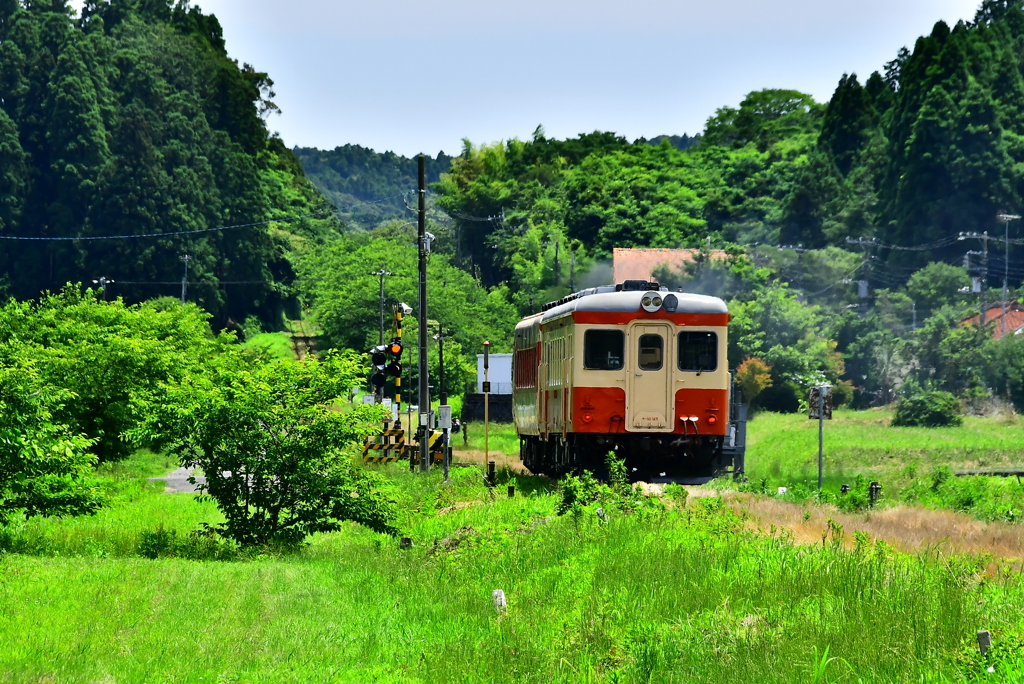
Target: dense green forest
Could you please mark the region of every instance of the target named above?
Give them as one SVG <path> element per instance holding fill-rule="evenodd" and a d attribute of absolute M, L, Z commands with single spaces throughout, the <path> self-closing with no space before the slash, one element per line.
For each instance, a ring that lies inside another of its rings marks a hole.
<path fill-rule="evenodd" d="M 218 20 L 186 2 L 167 0 L 88 0 L 77 17 L 66 0 L 29 1 L 3 0 L 0 7 L 0 237 L 5 238 L 0 263 L 4 290 L 16 298 L 28 298 L 71 282 L 86 282 L 103 277 L 115 281 L 107 290 L 132 302 L 178 292 L 188 254 L 190 298 L 210 310 L 219 324 L 256 314 L 269 321 L 280 316 L 291 274 L 289 256 L 297 242 L 325 235 L 336 226 L 325 200 L 308 184 L 296 159 L 280 140 L 269 136 L 264 118 L 276 110 L 270 77 L 229 58 Z M 103 237 L 140 234 L 139 238 L 107 240 Z M 304 218 L 280 223 L 264 223 L 273 218 Z M 217 228 L 255 223 L 260 225 L 221 230 Z"/>
<path fill-rule="evenodd" d="M 391 152 L 379 153 L 367 148 L 349 144 L 330 150 L 297 147 L 293 150 L 310 181 L 337 209 L 337 215 L 349 229 L 370 230 L 384 221 L 401 219 L 408 220 L 410 216 L 409 207 L 415 205 L 415 192 L 418 181 L 417 159 L 404 157 Z M 426 183 L 433 184 L 440 180 L 440 175 L 449 171 L 452 158 L 441 151 L 435 158 L 427 157 L 425 161 Z"/>
<path fill-rule="evenodd" d="M 658 271 L 663 284 L 726 297 L 736 318 L 730 358 L 734 366 L 756 359 L 771 371 L 759 401 L 768 408 L 795 410 L 807 384 L 829 379 L 859 406 L 893 400 L 903 388 L 934 387 L 971 399 L 1024 394 L 1024 366 L 1016 341 L 988 342 L 989 334 L 961 323 L 978 302 L 963 291 L 980 272 L 977 257 L 962 265 L 978 241 L 957 239 L 959 231 L 1001 231 L 995 213 L 1024 209 L 1024 13 L 1018 0 L 985 0 L 973 22 L 936 28 L 866 79 L 844 74 L 825 105 L 796 90 L 774 89 L 751 92 L 735 107 L 720 107 L 699 134 L 632 140 L 600 131 L 565 140 L 551 139 L 539 125 L 530 140 L 464 146 L 457 158 L 441 154 L 428 160 L 430 230 L 436 237 L 431 267 L 445 295 L 431 313 L 432 328 L 451 334 L 452 381 L 465 380 L 484 336 L 503 346 L 517 317 L 566 292 L 609 280 L 607 262 L 614 247 L 701 247 L 705 250 L 684 272 Z M 4 292 L 23 301 L 70 283 L 111 279 L 99 297 L 136 302 L 179 293 L 188 255 L 188 299 L 208 310 L 217 329 L 259 318 L 271 330 L 304 307 L 323 329 L 323 344 L 364 349 L 377 338 L 377 279 L 370 271 L 387 267 L 386 298 L 391 305 L 412 298 L 415 240 L 407 203 L 415 186 L 415 160 L 350 145 L 327 151 L 288 147 L 267 132 L 265 118 L 275 112 L 271 77 L 230 58 L 217 19 L 181 0 L 93 0 L 76 17 L 66 1 L 0 2 L 0 268 Z M 997 302 L 1003 265 L 1015 289 L 1024 273 L 1015 243 L 1005 265 L 999 242 L 991 243 L 987 300 Z M 726 258 L 712 258 L 709 248 L 725 250 Z"/>
<path fill-rule="evenodd" d="M 737 319 L 730 361 L 759 357 L 771 367 L 772 386 L 760 399 L 769 408 L 796 410 L 804 388 L 816 378 L 845 383 L 859 405 L 891 401 L 901 387 L 933 386 L 976 399 L 994 391 L 1023 398 L 1019 343 L 987 343 L 988 334 L 959 324 L 978 303 L 962 292 L 981 271 L 977 255 L 963 268 L 966 253 L 982 247 L 976 239 L 958 240 L 960 231 L 1003 233 L 996 213 L 1022 209 L 1024 136 L 1024 13 L 1018 0 L 985 0 L 973 22 L 950 27 L 943 22 L 862 82 L 852 73 L 841 77 L 833 98 L 825 105 L 798 91 L 775 89 L 752 92 L 736 107 L 722 107 L 710 117 L 697 143 L 682 150 L 669 139 L 656 146 L 600 131 L 564 141 L 549 139 L 539 127 L 531 140 L 476 146 L 469 143 L 435 187 L 438 205 L 452 217 L 456 264 L 478 274 L 485 286 L 506 285 L 521 314 L 607 272 L 604 264 L 614 247 L 713 247 L 727 250 L 729 259 L 715 262 L 706 253 L 684 273 L 659 272 L 662 283 L 728 298 Z M 1005 264 L 1002 240 L 991 244 L 988 302 L 997 301 L 1004 267 L 1014 290 L 1024 272 L 1013 243 Z M 1021 233 L 1016 222 L 1010 226 L 1011 242 Z"/>

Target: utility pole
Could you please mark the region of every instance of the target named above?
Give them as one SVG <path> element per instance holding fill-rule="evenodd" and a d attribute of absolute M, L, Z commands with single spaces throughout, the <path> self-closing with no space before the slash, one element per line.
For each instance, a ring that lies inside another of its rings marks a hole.
<path fill-rule="evenodd" d="M 188 274 L 188 266 L 193 257 L 187 254 L 180 256 L 180 260 L 185 264 L 184 274 L 182 279 L 181 304 L 184 305 L 186 301 L 187 282 Z"/>
<path fill-rule="evenodd" d="M 554 261 L 554 266 L 555 286 L 558 286 L 560 282 L 559 261 L 560 240 L 556 240 L 555 246 Z"/>
<path fill-rule="evenodd" d="M 429 472 L 430 403 L 428 357 L 428 318 L 427 295 L 427 257 L 430 247 L 430 242 L 426 228 L 426 201 L 425 156 L 421 153 L 418 157 L 418 248 L 419 304 L 418 308 L 419 328 L 418 332 L 419 340 L 419 401 L 420 423 L 419 427 L 420 467 L 422 472 Z"/>
<path fill-rule="evenodd" d="M 379 277 L 380 282 L 379 291 L 379 310 L 380 314 L 379 335 L 379 344 L 383 346 L 384 340 L 385 318 L 385 299 L 384 282 L 386 277 L 396 275 L 382 266 L 378 271 L 369 273 L 366 275 Z"/>
<path fill-rule="evenodd" d="M 987 310 L 987 296 L 988 258 L 988 242 L 993 239 L 986 231 L 982 233 L 972 232 L 961 232 L 958 237 L 958 240 L 973 239 L 978 239 L 982 241 L 982 250 L 981 254 L 982 258 L 980 292 L 980 326 L 983 330 L 986 324 Z"/>
<path fill-rule="evenodd" d="M 1009 214 L 1005 212 L 1000 212 L 997 216 L 997 221 L 1004 223 L 1004 273 L 1002 297 L 1001 336 L 1005 336 L 1007 331 L 1006 326 L 1006 319 L 1008 303 L 1008 262 L 1009 244 L 1008 227 L 1010 222 L 1014 220 L 1019 220 L 1022 216 Z"/>
<path fill-rule="evenodd" d="M 848 237 L 846 241 L 849 244 L 855 244 L 861 247 L 864 253 L 862 269 L 863 273 L 861 281 L 858 281 L 858 295 L 861 300 L 861 313 L 863 317 L 867 315 L 869 295 L 869 280 L 870 258 L 869 248 L 877 243 L 877 239 L 867 239 L 862 237 L 855 240 Z"/>
<path fill-rule="evenodd" d="M 570 243 L 570 289 L 571 293 L 575 293 L 576 289 L 574 276 L 575 272 L 575 251 Z"/>

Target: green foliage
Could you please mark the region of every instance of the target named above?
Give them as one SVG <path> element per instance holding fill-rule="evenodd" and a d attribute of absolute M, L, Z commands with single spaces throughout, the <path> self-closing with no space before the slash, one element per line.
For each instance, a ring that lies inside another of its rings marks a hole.
<path fill-rule="evenodd" d="M 933 390 L 923 390 L 902 396 L 897 404 L 892 423 L 893 426 L 908 427 L 941 427 L 962 425 L 963 421 L 962 411 L 958 400 L 949 392 Z"/>
<path fill-rule="evenodd" d="M 121 0 L 89 1 L 77 22 L 66 3 L 23 2 L 4 20 L 0 66 L 0 228 L 5 234 L 39 238 L 169 234 L 265 221 L 275 216 L 322 215 L 328 206 L 304 177 L 291 152 L 269 134 L 263 116 L 276 111 L 270 77 L 228 58 L 218 20 L 186 2 Z M 289 224 L 115 241 L 22 242 L 0 256 L 0 273 L 7 274 L 12 294 L 26 300 L 60 283 L 104 276 L 126 284 L 114 286 L 128 301 L 137 302 L 162 292 L 158 283 L 181 280 L 181 254 L 190 254 L 190 295 L 224 323 L 256 313 L 271 323 L 279 318 L 287 292 L 274 284 L 291 278 L 288 257 L 298 236 L 315 237 L 337 225 L 332 221 L 308 219 Z M 219 281 L 248 283 L 221 287 Z"/>
<path fill-rule="evenodd" d="M 217 531 L 245 547 L 272 543 L 295 545 L 311 534 L 338 529 L 344 521 L 353 520 L 378 531 L 393 534 L 394 505 L 378 477 L 355 466 L 352 453 L 344 448 L 371 433 L 383 417 L 379 406 L 360 406 L 341 412 L 334 403 L 345 397 L 364 364 L 358 355 L 329 356 L 325 361 L 281 362 L 250 369 L 240 360 L 228 360 L 210 376 L 189 376 L 168 390 L 162 403 L 146 405 L 147 421 L 132 432 L 140 442 L 160 444 L 179 454 L 184 466 L 201 468 L 208 479 L 202 491 L 215 500 L 227 520 Z"/>
<path fill-rule="evenodd" d="M 392 152 L 378 153 L 358 145 L 349 144 L 330 150 L 296 147 L 294 153 L 312 184 L 339 210 L 339 217 L 349 227 L 369 230 L 388 220 L 405 220 L 408 216 L 405 201 L 417 187 L 417 159 L 403 157 Z M 426 157 L 426 182 L 430 184 L 438 182 L 441 174 L 449 170 L 452 158 L 442 152 L 435 158 Z"/>
<path fill-rule="evenodd" d="M 101 504 L 101 497 L 90 475 L 96 458 L 87 451 L 93 442 L 54 421 L 53 414 L 66 402 L 75 400 L 72 393 L 42 383 L 36 370 L 29 362 L 0 365 L 0 527 L 12 517 L 81 515 L 94 512 Z"/>
<path fill-rule="evenodd" d="M 799 133 L 817 132 L 816 120 L 822 108 L 809 96 L 794 90 L 766 89 L 748 94 L 737 109 L 726 107 L 721 108 L 707 121 L 703 138 L 703 144 L 739 148 L 752 143 L 763 151 L 775 143 Z"/>
<path fill-rule="evenodd" d="M 920 312 L 931 312 L 940 310 L 944 306 L 952 305 L 960 301 L 959 290 L 970 285 L 970 278 L 964 268 L 939 262 L 933 262 L 912 274 L 907 283 L 907 294 L 912 298 Z"/>
<path fill-rule="evenodd" d="M 67 425 L 72 433 L 90 437 L 92 450 L 103 462 L 124 459 L 133 449 L 121 436 L 139 421 L 135 401 L 159 397 L 162 384 L 192 373 L 200 373 L 215 356 L 224 353 L 233 340 L 229 334 L 214 338 L 208 325 L 209 315 L 193 305 L 162 307 L 156 301 L 129 307 L 120 300 L 109 302 L 98 299 L 98 293 L 70 285 L 58 294 L 46 293 L 38 302 L 10 302 L 0 309 L 0 362 L 30 362 L 43 385 L 68 397 L 53 409 L 54 421 Z"/>
<path fill-rule="evenodd" d="M 584 471 L 578 475 L 570 474 L 559 479 L 559 493 L 560 499 L 556 510 L 559 515 L 569 513 L 577 517 L 581 514 L 585 507 L 597 501 L 602 492 L 603 486 L 588 471 Z"/>
<path fill-rule="evenodd" d="M 453 482 L 384 468 L 406 506 L 411 550 L 351 524 L 291 554 L 238 555 L 239 562 L 140 560 L 138 534 L 132 534 L 131 551 L 119 557 L 114 539 L 56 557 L 33 557 L 31 551 L 0 556 L 4 580 L 0 603 L 7 629 L 0 631 L 0 669 L 16 679 L 39 680 L 57 658 L 84 680 L 139 678 L 139 655 L 192 644 L 189 659 L 167 659 L 156 672 L 170 680 L 317 679 L 332 671 L 351 681 L 410 681 L 409 673 L 430 681 L 577 682 L 669 681 L 806 682 L 817 676 L 841 681 L 849 671 L 865 681 L 967 681 L 986 677 L 969 624 L 991 629 L 1008 668 L 1019 662 L 1021 588 L 1016 576 L 988 572 L 989 560 L 895 552 L 884 543 L 862 541 L 855 547 L 799 543 L 784 533 L 760 534 L 719 498 L 709 496 L 653 517 L 610 514 L 605 522 L 554 515 L 559 495 L 550 492 L 488 500 L 477 471 Z M 195 526 L 190 512 L 213 508 L 188 496 L 152 495 L 124 505 L 122 519 L 144 518 L 148 553 L 159 556 Z M 73 528 L 85 537 L 100 518 L 46 522 L 53 537 Z M 440 515 L 430 504 L 441 492 L 464 505 Z M 507 593 L 509 610 L 495 614 L 490 594 L 498 586 Z M 361 641 L 358 650 L 338 638 L 322 638 L 325 625 Z M 404 639 L 423 644 L 417 651 L 393 647 Z M 317 649 L 302 648 L 321 635 Z M 108 648 L 118 638 L 124 649 Z"/>
<path fill-rule="evenodd" d="M 417 252 L 414 244 L 398 239 L 356 234 L 343 237 L 307 254 L 299 266 L 299 288 L 311 305 L 312 312 L 323 331 L 323 340 L 332 347 L 367 350 L 379 342 L 379 286 L 377 277 L 367 274 L 382 266 L 397 275 L 386 280 L 386 337 L 390 338 L 391 308 L 401 302 L 413 305 L 417 302 Z M 470 274 L 452 265 L 446 255 L 435 253 L 430 256 L 428 266 L 429 317 L 433 336 L 439 324 L 446 332 L 445 351 L 446 383 L 451 393 L 458 393 L 475 375 L 475 354 L 482 349 L 482 341 L 490 339 L 496 352 L 510 349 L 511 333 L 519 317 L 508 301 L 508 292 L 503 286 L 486 291 Z M 412 364 L 419 333 L 415 316 L 406 316 L 403 322 L 403 338 L 406 345 L 406 365 Z M 437 344 L 431 341 L 429 353 L 432 377 L 437 377 Z"/>

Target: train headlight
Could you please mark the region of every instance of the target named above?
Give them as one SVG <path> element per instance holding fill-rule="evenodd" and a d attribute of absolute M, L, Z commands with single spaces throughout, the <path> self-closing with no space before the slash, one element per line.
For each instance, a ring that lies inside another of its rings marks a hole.
<path fill-rule="evenodd" d="M 663 303 L 661 296 L 659 294 L 651 292 L 644 295 L 641 302 L 644 310 L 650 313 L 654 313 L 660 309 Z"/>
<path fill-rule="evenodd" d="M 663 305 L 666 311 L 673 314 L 677 310 L 679 301 L 677 296 L 674 294 L 668 294 L 664 299 Z"/>

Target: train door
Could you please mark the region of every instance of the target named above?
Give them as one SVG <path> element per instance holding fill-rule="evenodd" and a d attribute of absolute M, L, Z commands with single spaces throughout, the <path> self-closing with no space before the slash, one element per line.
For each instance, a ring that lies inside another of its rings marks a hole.
<path fill-rule="evenodd" d="M 654 322 L 640 321 L 629 325 L 629 389 L 626 408 L 632 430 L 642 430 L 662 432 L 671 432 L 673 428 L 673 403 L 671 393 L 672 366 L 670 362 L 669 347 L 672 340 L 672 332 L 669 325 Z"/>

